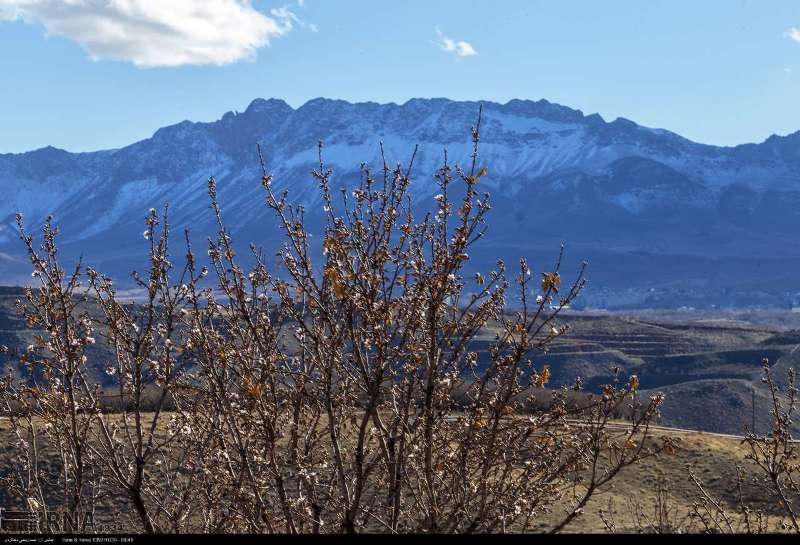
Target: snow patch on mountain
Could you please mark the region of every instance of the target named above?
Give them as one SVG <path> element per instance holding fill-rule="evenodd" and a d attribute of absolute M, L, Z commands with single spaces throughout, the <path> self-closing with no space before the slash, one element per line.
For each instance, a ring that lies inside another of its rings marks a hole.
<path fill-rule="evenodd" d="M 279 100 L 255 99 L 243 113 L 228 112 L 218 121 L 206 123 L 183 122 L 160 129 L 150 138 L 116 150 L 75 154 L 52 148 L 0 156 L 0 252 L 19 255 L 12 214 L 20 210 L 32 228 L 50 213 L 63 225 L 64 238 L 78 248 L 85 239 L 97 245 L 96 252 L 118 249 L 121 232 L 141 223 L 148 209 L 169 203 L 174 233 L 191 224 L 203 235 L 213 233 L 213 223 L 208 221 L 207 179 L 217 178 L 220 202 L 230 227 L 265 239 L 275 234 L 259 228 L 266 215 L 256 143 L 260 145 L 276 190 L 288 190 L 292 202 L 304 204 L 310 212 L 319 201 L 311 171 L 319 167 L 318 142 L 323 141 L 323 160 L 334 169 L 333 188 L 351 187 L 359 183 L 359 162 L 365 162 L 376 176 L 382 171 L 381 141 L 389 167 L 408 162 L 417 147 L 412 183 L 413 197 L 419 201 L 439 192 L 433 174 L 445 161 L 469 169 L 472 150 L 470 127 L 475 123 L 480 104 L 439 99 L 413 99 L 403 104 L 352 103 L 317 98 L 296 109 Z M 542 233 L 564 240 L 596 245 L 607 239 L 611 248 L 651 248 L 654 236 L 662 246 L 698 254 L 707 251 L 745 252 L 748 247 L 727 234 L 738 228 L 736 237 L 754 236 L 750 217 L 768 216 L 775 226 L 760 229 L 766 239 L 759 252 L 780 240 L 785 242 L 795 223 L 800 230 L 800 213 L 789 206 L 800 193 L 800 133 L 736 147 L 718 147 L 694 143 L 668 130 L 647 128 L 622 118 L 607 123 L 602 117 L 545 101 L 512 100 L 505 104 L 484 102 L 479 165 L 488 167 L 489 175 L 481 180 L 479 189 L 492 192 L 496 238 L 512 232 L 508 245 L 521 244 L 530 237 L 517 237 L 519 231 Z M 648 239 L 640 232 L 645 225 Z"/>

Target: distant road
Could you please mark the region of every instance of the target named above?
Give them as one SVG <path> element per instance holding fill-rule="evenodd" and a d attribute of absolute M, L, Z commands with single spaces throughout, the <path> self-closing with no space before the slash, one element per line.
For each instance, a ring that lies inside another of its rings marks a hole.
<path fill-rule="evenodd" d="M 746 438 L 741 435 L 726 434 L 686 429 L 658 426 L 649 426 L 649 432 L 659 432 L 677 434 L 687 434 L 709 436 L 742 441 Z M 624 423 L 610 423 L 606 426 L 613 430 L 626 431 L 631 427 Z M 792 443 L 800 443 L 800 439 L 793 439 Z M 575 421 L 574 424 L 580 424 L 580 421 Z"/>

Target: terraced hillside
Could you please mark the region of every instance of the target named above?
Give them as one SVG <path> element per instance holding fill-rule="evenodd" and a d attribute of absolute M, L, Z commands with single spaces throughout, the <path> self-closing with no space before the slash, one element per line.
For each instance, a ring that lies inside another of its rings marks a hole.
<path fill-rule="evenodd" d="M 768 344 L 771 339 L 778 338 L 778 332 L 769 328 L 740 325 L 665 324 L 631 317 L 607 315 L 590 315 L 574 313 L 566 316 L 563 321 L 570 327 L 568 334 L 556 339 L 538 361 L 551 367 L 554 382 L 560 385 L 572 383 L 577 373 L 588 384 L 598 384 L 611 378 L 615 367 L 619 368 L 623 374 L 638 374 L 644 388 L 659 387 L 704 378 L 752 378 L 758 373 L 762 357 L 777 359 L 791 349 L 793 337 L 783 334 L 787 344 Z"/>
<path fill-rule="evenodd" d="M 569 313 L 563 320 L 571 328 L 567 334 L 555 340 L 545 352 L 534 356 L 537 366 L 549 366 L 552 373 L 551 386 L 572 385 L 579 376 L 589 390 L 613 381 L 615 367 L 623 378 L 635 373 L 640 379 L 643 397 L 659 391 L 666 394 L 660 422 L 668 426 L 712 432 L 738 434 L 753 427 L 753 405 L 755 400 L 755 428 L 763 432 L 768 424 L 768 393 L 761 381 L 762 359 L 769 358 L 779 384 L 790 367 L 800 367 L 800 334 L 776 328 L 733 321 L 704 320 L 679 323 L 672 319 L 659 323 L 656 316 L 639 317 L 577 313 Z"/>

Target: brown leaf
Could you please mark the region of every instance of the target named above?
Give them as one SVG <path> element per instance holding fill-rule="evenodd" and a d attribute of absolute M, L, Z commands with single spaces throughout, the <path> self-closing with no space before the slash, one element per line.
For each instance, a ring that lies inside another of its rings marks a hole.
<path fill-rule="evenodd" d="M 242 385 L 242 388 L 247 395 L 255 399 L 260 398 L 263 392 L 263 385 L 261 384 L 253 383 L 246 378 Z"/>
<path fill-rule="evenodd" d="M 542 280 L 541 287 L 543 291 L 547 291 L 551 289 L 556 293 L 560 290 L 561 281 L 559 273 L 555 272 L 556 273 L 542 273 Z"/>
<path fill-rule="evenodd" d="M 540 374 L 537 375 L 535 382 L 536 386 L 540 387 L 544 387 L 549 381 L 551 376 L 551 372 L 549 366 L 545 366 L 542 370 Z"/>

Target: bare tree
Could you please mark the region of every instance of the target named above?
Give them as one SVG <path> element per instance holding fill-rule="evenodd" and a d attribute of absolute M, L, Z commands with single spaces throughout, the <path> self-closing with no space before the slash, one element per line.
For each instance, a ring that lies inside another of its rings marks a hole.
<path fill-rule="evenodd" d="M 698 500 L 694 503 L 691 514 L 702 530 L 718 533 L 762 533 L 779 530 L 800 533 L 800 525 L 798 521 L 797 502 L 800 498 L 799 471 L 797 445 L 792 436 L 793 416 L 797 402 L 796 376 L 794 369 L 789 369 L 786 389 L 783 393 L 774 379 L 768 359 L 762 361 L 762 380 L 770 394 L 771 431 L 763 436 L 751 431 L 744 437 L 743 444 L 747 451 L 741 466 L 737 467 L 737 493 L 735 505 L 731 508 L 714 496 L 694 473 L 690 471 L 690 478 L 699 492 Z M 760 491 L 767 501 L 760 504 L 754 504 L 745 498 L 744 488 Z"/>

